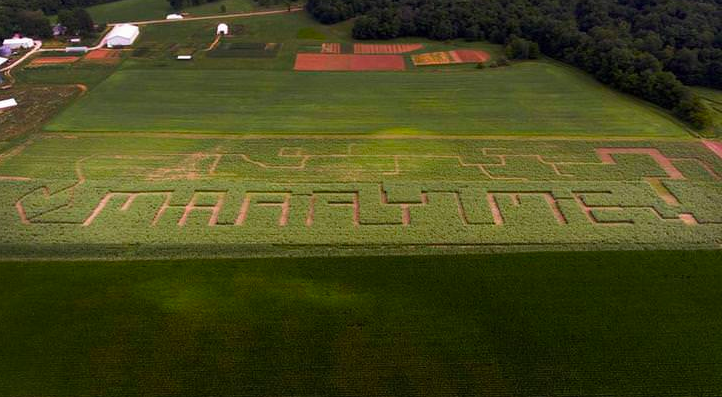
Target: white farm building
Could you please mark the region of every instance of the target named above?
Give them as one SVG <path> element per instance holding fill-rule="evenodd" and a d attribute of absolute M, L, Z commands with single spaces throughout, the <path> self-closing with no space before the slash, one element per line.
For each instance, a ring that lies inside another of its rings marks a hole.
<path fill-rule="evenodd" d="M 223 23 L 222 23 L 218 25 L 217 30 L 217 35 L 228 35 L 229 33 L 229 27 L 227 24 Z"/>
<path fill-rule="evenodd" d="M 29 49 L 35 46 L 33 39 L 29 38 L 14 38 L 10 39 L 5 39 L 3 42 L 3 46 L 7 46 L 9 48 L 13 50 L 18 49 Z"/>
<path fill-rule="evenodd" d="M 112 30 L 106 35 L 105 40 L 106 45 L 110 48 L 122 46 L 128 46 L 132 45 L 137 38 L 139 34 L 139 29 L 137 26 L 129 24 L 123 24 L 114 26 Z"/>

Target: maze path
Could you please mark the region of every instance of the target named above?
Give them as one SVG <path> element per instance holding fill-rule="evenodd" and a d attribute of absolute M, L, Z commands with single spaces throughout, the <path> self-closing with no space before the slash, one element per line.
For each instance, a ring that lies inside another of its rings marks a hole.
<path fill-rule="evenodd" d="M 657 204 L 650 202 L 646 204 L 632 203 L 624 205 L 590 203 L 589 198 L 607 196 L 614 202 L 615 193 L 609 190 L 589 190 L 585 188 L 570 188 L 570 196 L 552 191 L 547 191 L 509 187 L 504 190 L 493 189 L 474 192 L 461 192 L 457 190 L 419 190 L 417 201 L 390 201 L 388 189 L 379 183 L 376 191 L 350 188 L 345 190 L 330 190 L 318 187 L 312 188 L 309 193 L 294 193 L 293 189 L 284 191 L 248 191 L 244 193 L 235 221 L 229 224 L 220 224 L 219 217 L 230 195 L 230 191 L 195 191 L 186 204 L 171 204 L 174 191 L 116 191 L 106 193 L 80 224 L 87 226 L 93 225 L 104 211 L 108 211 L 109 203 L 115 198 L 125 199 L 115 210 L 127 213 L 139 197 L 160 196 L 163 200 L 161 205 L 148 209 L 153 212 L 149 226 L 156 226 L 170 209 L 178 209 L 178 218 L 172 222 L 183 228 L 193 213 L 202 212 L 208 215 L 207 226 L 244 226 L 256 208 L 269 207 L 278 208 L 277 220 L 273 223 L 278 227 L 288 226 L 292 210 L 304 213 L 305 227 L 311 227 L 315 225 L 319 208 L 349 208 L 352 214 L 347 220 L 352 226 L 375 225 L 392 225 L 413 226 L 415 222 L 412 210 L 417 214 L 442 205 L 449 214 L 455 214 L 460 225 L 467 226 L 481 225 L 494 226 L 505 226 L 508 222 L 505 215 L 510 211 L 537 200 L 545 205 L 537 208 L 544 212 L 560 226 L 575 223 L 576 215 L 569 219 L 571 207 L 564 203 L 575 203 L 579 213 L 585 215 L 589 224 L 605 226 L 613 225 L 634 224 L 635 220 L 609 221 L 598 216 L 612 212 L 635 211 L 648 212 L 661 222 L 682 222 L 687 225 L 716 224 L 721 222 L 700 222 L 693 213 L 676 210 L 669 214 L 661 212 Z M 386 222 L 366 222 L 362 217 L 362 201 L 366 203 L 377 203 L 374 208 L 394 208 L 393 219 Z M 25 224 L 34 223 L 33 219 L 26 216 L 22 202 L 18 201 L 18 214 Z M 491 215 L 489 221 L 481 221 L 472 211 L 485 210 Z M 294 200 L 300 197 L 309 197 L 306 206 L 293 206 Z M 375 194 L 376 198 L 370 201 L 361 199 L 361 195 Z M 205 194 L 210 202 L 198 203 Z M 67 207 L 62 205 L 49 211 L 57 211 Z M 452 201 L 440 200 L 451 195 Z M 227 202 L 234 208 L 235 203 Z"/>
<path fill-rule="evenodd" d="M 320 140 L 211 140 L 185 145 L 179 140 L 157 151 L 136 145 L 143 150 L 114 152 L 114 148 L 81 157 L 71 157 L 85 151 L 62 150 L 66 147 L 99 147 L 81 136 L 73 143 L 57 139 L 28 144 L 21 153 L 0 160 L 0 169 L 14 178 L 26 177 L 15 170 L 36 169 L 34 157 L 42 164 L 47 153 L 71 153 L 61 167 L 74 166 L 76 181 L 54 181 L 29 172 L 26 191 L 21 180 L 6 183 L 15 189 L 7 204 L 13 211 L 0 216 L 24 226 L 16 231 L 43 236 L 46 230 L 60 230 L 59 239 L 79 233 L 91 241 L 109 229 L 118 230 L 133 239 L 184 241 L 191 239 L 227 239 L 234 235 L 239 243 L 318 244 L 369 242 L 376 244 L 520 244 L 630 242 L 722 241 L 719 231 L 722 220 L 716 210 L 722 203 L 722 190 L 719 185 L 722 161 L 704 146 L 676 145 L 615 141 L 575 142 L 531 141 L 517 145 L 515 141 L 483 140 L 417 144 L 413 141 L 370 142 L 354 139 L 319 144 Z M 32 168 L 7 167 L 28 156 Z"/>

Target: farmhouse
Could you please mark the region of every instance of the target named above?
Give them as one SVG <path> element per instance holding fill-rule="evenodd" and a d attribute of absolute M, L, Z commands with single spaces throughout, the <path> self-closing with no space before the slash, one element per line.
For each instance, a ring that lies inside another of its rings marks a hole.
<path fill-rule="evenodd" d="M 105 41 L 108 48 L 123 46 L 128 46 L 132 45 L 137 38 L 139 34 L 139 29 L 137 26 L 129 24 L 123 24 L 119 25 L 116 25 L 108 34 L 105 38 Z"/>
<path fill-rule="evenodd" d="M 229 33 L 229 27 L 227 24 L 223 23 L 222 23 L 218 25 L 217 30 L 217 35 L 228 35 Z"/>
<path fill-rule="evenodd" d="M 11 50 L 20 49 L 28 49 L 34 47 L 34 43 L 33 39 L 29 38 L 14 38 L 10 39 L 5 39 L 3 42 L 3 46 L 8 46 Z"/>

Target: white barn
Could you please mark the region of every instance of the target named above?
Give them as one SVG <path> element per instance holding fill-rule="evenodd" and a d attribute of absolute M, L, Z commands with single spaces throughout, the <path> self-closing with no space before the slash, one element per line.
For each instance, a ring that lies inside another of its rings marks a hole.
<path fill-rule="evenodd" d="M 229 27 L 227 24 L 223 23 L 222 23 L 218 25 L 217 30 L 217 35 L 228 35 L 229 33 Z"/>
<path fill-rule="evenodd" d="M 35 46 L 33 39 L 29 38 L 14 38 L 10 39 L 5 39 L 3 42 L 3 46 L 7 46 L 9 48 L 13 50 L 18 49 L 29 49 Z"/>
<path fill-rule="evenodd" d="M 139 34 L 139 29 L 137 26 L 129 24 L 123 24 L 114 26 L 112 30 L 106 35 L 105 40 L 107 47 L 111 48 L 121 46 L 128 46 L 132 45 L 137 38 Z"/>

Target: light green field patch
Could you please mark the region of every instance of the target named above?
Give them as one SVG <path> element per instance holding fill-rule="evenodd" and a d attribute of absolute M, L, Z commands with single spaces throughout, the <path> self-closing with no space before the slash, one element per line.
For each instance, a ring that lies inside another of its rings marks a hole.
<path fill-rule="evenodd" d="M 326 36 L 322 33 L 317 31 L 314 27 L 306 27 L 298 30 L 296 37 L 299 39 L 321 40 L 325 40 Z"/>
<path fill-rule="evenodd" d="M 711 109 L 713 117 L 713 131 L 718 137 L 722 135 L 722 91 L 703 87 L 694 87 L 693 90 L 700 96 L 707 106 Z"/>
<path fill-rule="evenodd" d="M 318 73 L 211 70 L 180 71 L 160 70 L 124 70 L 116 73 L 49 124 L 47 128 L 53 131 L 100 131 L 260 133 L 371 133 L 388 130 L 429 131 L 441 134 L 514 135 L 647 136 L 686 137 L 687 131 L 665 115 L 637 101 L 618 94 L 574 71 L 544 62 L 530 62 L 499 70 L 465 71 L 442 73 Z"/>

